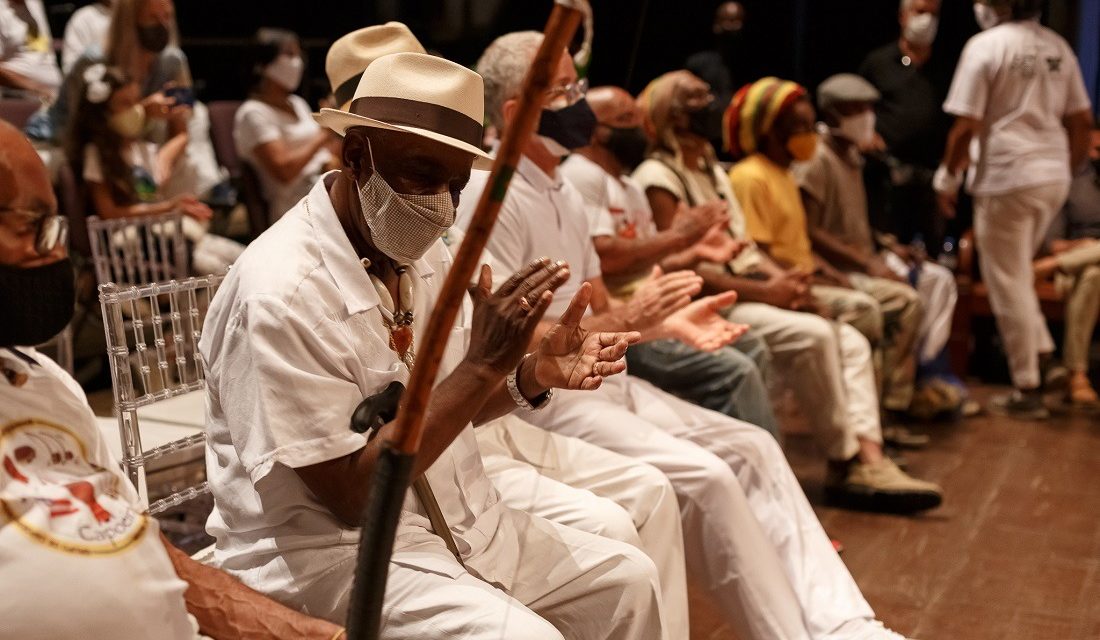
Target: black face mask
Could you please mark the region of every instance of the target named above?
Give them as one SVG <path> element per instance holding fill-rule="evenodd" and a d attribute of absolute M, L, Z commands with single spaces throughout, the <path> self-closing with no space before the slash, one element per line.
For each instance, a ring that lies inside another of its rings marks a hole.
<path fill-rule="evenodd" d="M 167 47 L 169 39 L 169 30 L 164 24 L 157 24 L 138 27 L 138 39 L 141 46 L 148 51 L 155 53 L 159 53 Z"/>
<path fill-rule="evenodd" d="M 0 346 L 33 346 L 47 341 L 61 331 L 71 319 L 74 313 L 75 292 L 73 268 L 70 259 L 66 258 L 48 265 L 27 269 L 0 265 Z"/>
<path fill-rule="evenodd" d="M 624 128 L 608 127 L 610 134 L 604 145 L 627 171 L 633 170 L 644 160 L 649 143 L 649 139 L 641 127 L 632 127 Z"/>
<path fill-rule="evenodd" d="M 567 149 L 574 150 L 588 145 L 597 123 L 597 118 L 584 98 L 574 104 L 557 110 L 542 109 L 537 131 L 538 135 L 550 138 Z"/>
<path fill-rule="evenodd" d="M 722 138 L 722 129 L 723 109 L 719 100 L 714 100 L 702 109 L 689 114 L 689 131 L 712 142 L 718 141 L 719 145 Z"/>

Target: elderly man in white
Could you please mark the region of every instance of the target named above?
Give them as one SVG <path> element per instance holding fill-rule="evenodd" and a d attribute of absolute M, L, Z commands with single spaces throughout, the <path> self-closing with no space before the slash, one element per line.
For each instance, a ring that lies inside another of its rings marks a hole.
<path fill-rule="evenodd" d="M 479 75 L 438 57 L 400 52 L 377 59 L 364 73 L 347 110 L 324 109 L 318 121 L 344 136 L 341 171 L 326 174 L 309 195 L 252 244 L 235 265 L 212 304 L 201 346 L 208 368 L 208 470 L 215 506 L 207 527 L 216 539 L 215 562 L 250 586 L 296 608 L 333 621 L 345 618 L 354 568 L 359 522 L 380 446 L 392 422 L 375 439 L 348 429 L 350 414 L 362 399 L 410 377 L 420 329 L 425 326 L 452 259 L 440 237 L 453 221 L 455 202 L 473 166 L 488 165 L 480 149 L 483 87 Z M 666 638 L 657 571 L 648 557 L 630 545 L 564 527 L 504 506 L 484 471 L 471 426 L 523 405 L 540 407 L 550 401 L 550 387 L 593 388 L 624 367 L 618 362 L 635 333 L 589 333 L 578 326 L 589 292 L 582 289 L 558 326 L 531 354 L 523 354 L 557 287 L 568 278 L 569 267 L 544 259 L 531 262 L 493 294 L 489 269 L 483 268 L 474 296 L 478 304 L 464 303 L 444 356 L 441 377 L 428 406 L 426 433 L 413 474 L 424 476 L 440 507 L 433 512 L 412 495 L 407 498 L 396 536 L 382 618 L 385 638 Z"/>
<path fill-rule="evenodd" d="M 552 406 L 541 412 L 522 412 L 523 417 L 543 427 L 574 436 L 653 464 L 669 476 L 680 500 L 688 569 L 716 600 L 742 639 L 900 638 L 879 623 L 826 537 L 774 438 L 761 429 L 677 399 L 631 376 L 618 376 L 586 396 L 564 391 Z M 562 53 L 551 92 L 546 96 L 538 133 L 528 140 L 488 248 L 508 268 L 544 254 L 570 261 L 571 279 L 556 291 L 552 311 L 568 307 L 570 292 L 592 289 L 593 313 L 583 323 L 590 328 L 638 328 L 647 337 L 675 337 L 707 350 L 734 340 L 739 329 L 719 318 L 717 309 L 734 301 L 734 294 L 702 299 L 671 313 L 660 301 L 698 294 L 698 279 L 692 273 L 685 288 L 667 281 L 674 273 L 646 284 L 624 306 L 613 306 L 602 281 L 581 195 L 559 175 L 558 164 L 569 148 L 587 145 L 595 119 L 582 96 L 569 55 Z M 492 43 L 476 65 L 486 82 L 486 102 L 491 122 L 505 132 L 515 114 L 520 86 L 542 37 L 536 32 L 506 34 Z M 458 225 L 464 225 L 487 180 L 476 174 L 463 193 Z M 705 326 L 711 335 L 699 335 Z"/>
<path fill-rule="evenodd" d="M 575 528 L 632 544 L 646 552 L 658 569 L 662 591 L 662 601 L 671 638 L 689 637 L 688 602 L 681 528 L 677 501 L 669 480 L 654 467 L 577 439 L 541 429 L 512 414 L 477 426 L 475 432 L 486 472 L 499 492 L 505 505 Z M 326 72 L 337 104 L 349 105 L 363 71 L 377 58 L 394 53 L 424 53 L 424 48 L 404 24 L 393 22 L 358 29 L 334 41 L 326 57 Z M 481 259 L 492 267 L 495 279 L 502 283 L 509 275 L 487 251 Z M 442 238 L 454 252 L 464 236 L 454 227 Z"/>

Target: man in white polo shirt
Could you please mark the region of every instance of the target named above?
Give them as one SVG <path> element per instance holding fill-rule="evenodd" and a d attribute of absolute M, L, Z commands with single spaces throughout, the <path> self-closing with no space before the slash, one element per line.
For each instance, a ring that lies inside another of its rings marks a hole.
<path fill-rule="evenodd" d="M 227 277 L 211 306 L 200 347 L 208 368 L 208 475 L 216 505 L 207 526 L 216 539 L 215 562 L 261 592 L 319 617 L 338 621 L 346 616 L 356 560 L 360 522 L 378 453 L 395 424 L 383 425 L 375 438 L 349 429 L 350 415 L 362 400 L 409 380 L 423 332 L 453 260 L 441 237 L 453 220 L 455 202 L 472 169 L 489 163 L 477 145 L 482 137 L 483 86 L 480 76 L 440 57 L 398 52 L 375 60 L 363 73 L 347 109 L 323 109 L 317 120 L 344 137 L 340 170 L 324 175 L 309 195 L 248 247 Z M 576 326 L 587 303 L 582 291 L 556 334 L 525 355 L 531 334 L 570 267 L 542 259 L 530 263 L 493 294 L 489 269 L 483 269 L 475 292 L 476 308 L 466 299 L 452 329 L 426 415 L 426 427 L 413 474 L 424 479 L 439 509 L 420 490 L 406 499 L 397 530 L 382 614 L 384 638 L 666 638 L 657 571 L 649 557 L 630 545 L 564 527 L 504 506 L 484 470 L 472 426 L 524 406 L 553 405 L 549 387 L 590 388 L 619 371 L 630 333 L 589 333 Z"/>
<path fill-rule="evenodd" d="M 773 437 L 757 427 L 681 401 L 629 375 L 606 380 L 601 389 L 588 394 L 564 393 L 546 411 L 521 413 L 533 423 L 651 463 L 669 476 L 680 500 L 689 574 L 712 596 L 744 640 L 851 638 L 897 639 L 899 635 L 882 628 L 830 544 Z M 587 145 L 595 119 L 583 99 L 569 55 L 563 51 L 543 108 L 538 132 L 527 141 L 488 249 L 505 265 L 522 264 L 532 256 L 550 254 L 570 261 L 571 279 L 557 290 L 551 309 L 569 305 L 569 291 L 592 289 L 594 314 L 585 318 L 585 327 L 637 326 L 647 337 L 676 337 L 708 350 L 730 343 L 739 331 L 718 317 L 717 308 L 731 303 L 735 295 L 697 301 L 676 312 L 637 302 L 650 294 L 642 289 L 624 306 L 609 302 L 590 235 L 582 197 L 560 175 L 557 164 L 570 147 Z M 520 86 L 543 36 L 532 31 L 502 35 L 484 52 L 476 67 L 486 80 L 486 102 L 491 123 L 504 132 L 514 117 Z M 472 206 L 486 185 L 486 176 L 474 176 L 462 195 L 458 224 L 468 223 Z M 697 291 L 698 284 L 689 280 L 696 290 L 687 294 L 674 289 L 670 297 L 674 302 Z M 639 306 L 652 310 L 643 318 L 637 316 Z"/>
<path fill-rule="evenodd" d="M 993 411 L 1023 419 L 1044 419 L 1050 416 L 1041 398 L 1044 388 L 1066 383 L 1066 369 L 1053 365 L 1053 344 L 1034 289 L 1031 263 L 1052 220 L 1067 198 L 1072 169 L 1087 160 L 1088 135 L 1092 119 L 1089 101 L 1075 54 L 1063 38 L 1038 22 L 1042 4 L 1039 0 L 985 0 L 974 3 L 975 15 L 984 31 L 972 37 L 964 48 L 943 110 L 957 117 L 948 138 L 944 158 L 933 179 L 943 213 L 952 216 L 964 168 L 970 165 L 966 186 L 975 199 L 974 228 L 983 280 L 988 285 L 991 306 L 1004 344 L 1015 390 L 990 402 Z"/>

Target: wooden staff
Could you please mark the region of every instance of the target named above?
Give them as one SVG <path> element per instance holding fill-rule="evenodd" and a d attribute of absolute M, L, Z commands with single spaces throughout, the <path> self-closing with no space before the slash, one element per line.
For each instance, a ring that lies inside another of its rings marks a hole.
<path fill-rule="evenodd" d="M 556 0 L 544 31 L 544 38 L 524 81 L 516 116 L 501 141 L 486 188 L 482 194 L 463 241 L 437 300 L 417 356 L 417 361 L 398 413 L 393 437 L 384 442 L 375 469 L 362 522 L 357 568 L 350 600 L 347 626 L 349 640 L 373 640 L 377 637 L 395 531 L 423 433 L 425 413 L 447 341 L 472 276 L 489 237 L 525 144 L 535 129 L 545 96 L 563 52 L 570 43 L 588 0 Z"/>

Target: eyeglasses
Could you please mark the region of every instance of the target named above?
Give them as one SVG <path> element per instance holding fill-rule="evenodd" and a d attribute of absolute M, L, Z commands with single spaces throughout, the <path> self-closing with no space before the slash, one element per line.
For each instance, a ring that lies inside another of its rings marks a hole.
<path fill-rule="evenodd" d="M 38 254 L 44 256 L 52 252 L 59 245 L 64 245 L 68 238 L 68 219 L 57 214 L 23 209 L 0 209 L 0 225 L 8 229 L 18 236 L 33 236 L 35 249 Z"/>
<path fill-rule="evenodd" d="M 547 89 L 547 94 L 550 98 L 552 102 L 564 97 L 568 105 L 573 105 L 586 95 L 589 85 L 588 79 L 584 78 L 572 83 L 561 85 Z"/>

